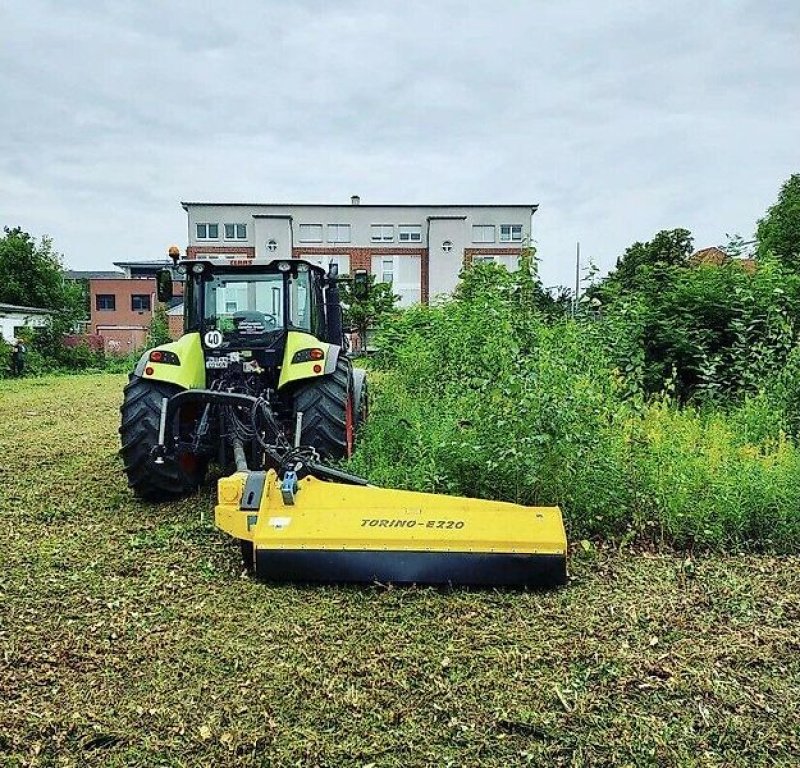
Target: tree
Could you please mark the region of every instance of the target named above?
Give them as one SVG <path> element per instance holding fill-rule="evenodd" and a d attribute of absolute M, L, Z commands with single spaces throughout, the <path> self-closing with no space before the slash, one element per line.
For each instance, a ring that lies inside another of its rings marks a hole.
<path fill-rule="evenodd" d="M 800 272 L 800 172 L 790 176 L 782 187 L 777 200 L 767 211 L 764 217 L 758 221 L 756 236 L 757 240 L 757 254 L 760 259 L 770 253 L 795 272 Z"/>
<path fill-rule="evenodd" d="M 172 340 L 169 330 L 169 326 L 168 317 L 164 305 L 160 303 L 156 307 L 147 336 L 146 347 L 150 348 L 159 346 L 171 342 Z"/>
<path fill-rule="evenodd" d="M 623 288 L 636 288 L 643 273 L 653 268 L 676 267 L 687 267 L 689 258 L 693 250 L 693 239 L 689 230 L 678 228 L 671 230 L 660 230 L 650 242 L 637 242 L 628 247 L 622 256 L 618 259 L 614 275 Z"/>
<path fill-rule="evenodd" d="M 354 295 L 351 281 L 341 281 L 340 286 L 340 292 L 344 313 L 344 325 L 356 330 L 363 345 L 366 345 L 367 331 L 379 323 L 383 318 L 392 313 L 396 303 L 400 300 L 400 296 L 393 293 L 391 283 L 375 282 L 375 275 L 368 275 L 369 289 L 365 298 L 358 298 Z"/>
<path fill-rule="evenodd" d="M 11 229 L 4 227 L 4 235 L 0 240 L 0 301 L 12 304 L 52 309 L 67 316 L 68 323 L 81 314 L 80 290 L 64 280 L 60 256 L 53 250 L 51 238 L 44 236 L 38 244 L 29 234 L 18 227 Z"/>

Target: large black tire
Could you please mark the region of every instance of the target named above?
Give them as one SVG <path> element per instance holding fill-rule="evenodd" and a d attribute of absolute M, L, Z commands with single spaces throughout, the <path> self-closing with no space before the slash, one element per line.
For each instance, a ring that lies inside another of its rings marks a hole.
<path fill-rule="evenodd" d="M 303 412 L 300 445 L 309 445 L 315 448 L 322 459 L 334 459 L 349 458 L 353 452 L 355 431 L 354 418 L 354 405 L 352 400 L 353 384 L 352 368 L 349 359 L 342 355 L 338 358 L 336 368 L 332 373 L 310 380 L 297 390 L 294 397 L 294 413 Z"/>
<path fill-rule="evenodd" d="M 195 491 L 206 475 L 207 460 L 190 454 L 179 457 L 170 456 L 164 457 L 163 463 L 155 463 L 151 453 L 158 440 L 162 398 L 171 396 L 180 391 L 178 387 L 160 382 L 147 381 L 137 376 L 132 376 L 124 391 L 124 399 L 121 409 L 121 425 L 119 429 L 122 447 L 120 451 L 130 486 L 138 497 L 150 501 L 160 501 L 179 497 Z"/>

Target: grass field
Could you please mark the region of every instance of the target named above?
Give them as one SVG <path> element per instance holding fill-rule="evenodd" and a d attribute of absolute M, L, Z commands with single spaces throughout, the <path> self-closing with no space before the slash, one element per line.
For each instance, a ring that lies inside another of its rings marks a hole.
<path fill-rule="evenodd" d="M 335 766 L 694 765 L 725 766 L 796 765 L 800 751 L 800 557 L 696 556 L 579 550 L 571 559 L 572 584 L 550 593 L 385 588 L 270 587 L 242 577 L 237 547 L 212 527 L 213 489 L 179 503 L 149 507 L 132 499 L 116 454 L 118 407 L 124 376 L 100 375 L 0 383 L 0 765 L 214 765 Z"/>

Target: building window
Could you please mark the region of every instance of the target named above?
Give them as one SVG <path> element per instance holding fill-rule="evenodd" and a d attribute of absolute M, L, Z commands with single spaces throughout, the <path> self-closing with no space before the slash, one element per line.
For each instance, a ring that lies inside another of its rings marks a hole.
<path fill-rule="evenodd" d="M 394 225 L 388 224 L 373 224 L 371 227 L 371 241 L 376 242 L 392 242 L 394 238 Z"/>
<path fill-rule="evenodd" d="M 219 225 L 216 223 L 196 223 L 196 235 L 198 240 L 215 240 L 219 238 Z"/>
<path fill-rule="evenodd" d="M 351 241 L 350 224 L 328 224 L 327 229 L 327 239 L 329 243 L 348 243 Z"/>
<path fill-rule="evenodd" d="M 445 252 L 450 252 L 452 249 L 453 245 L 452 241 L 448 240 L 444 240 L 442 244 L 442 250 Z"/>
<path fill-rule="evenodd" d="M 115 294 L 96 294 L 96 307 L 97 311 L 115 311 Z"/>
<path fill-rule="evenodd" d="M 472 225 L 472 241 L 476 243 L 495 243 L 495 225 Z"/>
<path fill-rule="evenodd" d="M 476 255 L 472 257 L 472 265 L 478 264 L 493 263 L 505 267 L 510 273 L 519 269 L 519 256 L 515 254 L 503 254 L 487 255 Z"/>
<path fill-rule="evenodd" d="M 404 242 L 421 242 L 421 225 L 400 225 L 398 233 L 399 241 Z"/>
<path fill-rule="evenodd" d="M 299 224 L 299 242 L 322 242 L 322 224 Z"/>
<path fill-rule="evenodd" d="M 226 223 L 224 226 L 224 236 L 226 240 L 245 240 L 247 237 L 247 225 L 243 223 Z"/>
<path fill-rule="evenodd" d="M 277 249 L 277 243 L 274 239 L 270 239 L 267 244 L 267 249 L 272 252 L 276 251 Z"/>
<path fill-rule="evenodd" d="M 522 242 L 522 225 L 510 224 L 504 224 L 500 226 L 500 236 L 499 238 L 500 242 Z"/>
<path fill-rule="evenodd" d="M 394 257 L 385 257 L 381 259 L 380 266 L 380 282 L 391 284 L 393 283 L 394 275 Z"/>
<path fill-rule="evenodd" d="M 133 294 L 131 297 L 131 307 L 132 311 L 150 311 L 151 307 L 151 298 L 149 294 Z"/>
<path fill-rule="evenodd" d="M 382 282 L 390 285 L 393 294 L 400 296 L 399 306 L 404 307 L 421 302 L 421 267 L 422 259 L 419 255 L 406 253 L 392 254 L 376 254 L 372 256 L 370 266 L 376 282 Z"/>
<path fill-rule="evenodd" d="M 330 255 L 324 255 L 320 257 L 322 266 L 328 268 L 329 264 L 334 263 L 338 265 L 338 275 L 343 276 L 348 275 L 350 271 L 350 258 L 349 254 L 334 254 Z"/>

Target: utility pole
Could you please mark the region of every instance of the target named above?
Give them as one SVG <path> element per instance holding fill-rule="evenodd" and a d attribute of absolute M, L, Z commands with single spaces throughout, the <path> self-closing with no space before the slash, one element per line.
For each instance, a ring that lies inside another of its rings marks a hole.
<path fill-rule="evenodd" d="M 573 302 L 573 315 L 577 315 L 580 286 L 580 242 L 578 241 L 576 245 L 576 254 L 575 277 L 575 286 Z"/>

